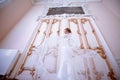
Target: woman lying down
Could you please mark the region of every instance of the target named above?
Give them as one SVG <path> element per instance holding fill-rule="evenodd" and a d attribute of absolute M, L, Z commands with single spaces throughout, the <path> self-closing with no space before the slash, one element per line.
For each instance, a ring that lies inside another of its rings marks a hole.
<path fill-rule="evenodd" d="M 72 34 L 70 29 L 68 28 L 67 27 L 64 31 L 65 35 L 59 39 L 56 40 L 56 44 L 54 39 L 51 40 L 50 38 L 45 40 L 43 44 L 40 46 L 36 52 L 37 52 L 39 57 L 37 67 L 36 65 L 36 69 L 35 80 L 110 80 L 110 79 L 107 75 L 108 71 L 109 71 L 107 66 L 105 62 L 99 55 L 96 51 L 91 50 L 79 49 L 79 47 L 76 47 L 75 41 L 72 38 Z M 51 41 L 53 41 L 55 45 L 53 46 Z"/>

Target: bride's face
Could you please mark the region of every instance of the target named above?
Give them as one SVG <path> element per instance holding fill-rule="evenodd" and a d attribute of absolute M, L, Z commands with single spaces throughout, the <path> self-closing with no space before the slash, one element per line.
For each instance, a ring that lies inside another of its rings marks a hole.
<path fill-rule="evenodd" d="M 68 34 L 70 33 L 66 30 L 64 30 L 65 35 L 66 34 Z"/>

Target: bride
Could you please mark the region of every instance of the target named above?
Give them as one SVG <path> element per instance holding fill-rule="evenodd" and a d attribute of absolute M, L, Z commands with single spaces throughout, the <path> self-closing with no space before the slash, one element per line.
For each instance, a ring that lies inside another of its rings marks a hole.
<path fill-rule="evenodd" d="M 60 39 L 58 49 L 59 52 L 58 53 L 59 57 L 58 58 L 59 63 L 58 61 L 58 70 L 57 77 L 62 80 L 75 80 L 75 76 L 73 75 L 75 75 L 73 67 L 75 67 L 73 65 L 73 61 L 72 60 L 75 55 L 73 51 L 74 47 L 76 47 L 73 38 L 72 40 L 71 30 L 69 28 L 65 28 L 64 31 L 65 35 Z"/>
<path fill-rule="evenodd" d="M 107 76 L 107 74 L 109 71 L 107 66 L 105 62 L 99 55 L 96 51 L 85 49 L 79 49 L 79 48 L 74 40 L 72 36 L 72 33 L 70 29 L 69 28 L 65 28 L 64 31 L 65 35 L 58 40 L 58 42 L 57 42 L 54 50 L 50 48 L 52 45 L 50 41 L 53 41 L 53 39 L 49 40 L 51 39 L 46 40 L 45 44 L 39 48 L 37 52 L 40 54 L 40 58 L 39 61 L 40 65 L 38 65 L 38 67 L 37 71 L 39 72 L 36 74 L 42 78 L 37 80 L 110 80 Z M 49 44 L 49 47 L 45 46 Z M 58 56 L 54 58 L 53 56 Z M 45 55 L 46 57 L 45 59 Z M 52 63 L 49 63 L 50 62 Z M 55 64 L 57 65 L 54 65 Z"/>
<path fill-rule="evenodd" d="M 105 62 L 99 55 L 96 51 L 85 49 L 79 49 L 79 48 L 73 39 L 71 31 L 69 28 L 65 28 L 64 31 L 65 35 L 60 39 L 58 49 L 58 67 L 57 76 L 59 80 L 110 80 L 110 79 L 107 75 L 109 71 L 106 63 Z"/>

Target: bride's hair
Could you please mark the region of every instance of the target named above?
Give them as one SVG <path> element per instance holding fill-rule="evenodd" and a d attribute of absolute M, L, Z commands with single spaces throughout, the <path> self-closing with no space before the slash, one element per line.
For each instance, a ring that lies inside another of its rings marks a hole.
<path fill-rule="evenodd" d="M 68 32 L 68 33 L 72 33 L 71 32 L 70 28 L 65 28 L 64 30 Z"/>

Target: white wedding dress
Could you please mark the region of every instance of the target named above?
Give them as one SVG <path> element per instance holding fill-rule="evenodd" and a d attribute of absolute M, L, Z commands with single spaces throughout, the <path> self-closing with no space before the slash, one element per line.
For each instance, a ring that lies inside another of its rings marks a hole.
<path fill-rule="evenodd" d="M 73 39 L 72 38 L 71 34 L 68 34 L 66 35 L 62 38 L 60 39 L 58 51 L 59 56 L 58 61 L 59 61 L 58 64 L 58 68 L 57 77 L 61 80 L 109 80 L 108 76 L 107 78 L 108 71 L 109 71 L 107 66 L 104 60 L 100 57 L 98 53 L 92 50 L 79 49 L 79 46 L 75 46 L 77 45 Z"/>
<path fill-rule="evenodd" d="M 72 60 L 73 56 L 75 56 L 73 51 L 72 48 L 76 46 L 73 46 L 76 44 L 74 42 L 71 38 L 71 34 L 68 34 L 66 35 L 60 39 L 59 44 L 60 42 L 58 49 L 59 52 L 58 53 L 59 57 L 58 58 L 59 63 L 58 61 L 58 68 L 57 77 L 61 80 L 75 80 L 73 65 L 73 61 Z"/>
<path fill-rule="evenodd" d="M 39 54 L 39 58 L 38 63 L 36 68 L 36 72 L 37 78 L 34 79 L 38 80 L 110 80 L 110 79 L 107 75 L 109 71 L 107 66 L 104 60 L 100 57 L 98 53 L 92 50 L 79 49 L 79 46 L 76 46 L 77 44 L 72 38 L 71 34 L 68 34 L 64 36 L 59 38 L 60 39 L 56 38 L 56 40 L 52 39 L 46 39 L 46 41 L 38 48 L 37 53 Z M 56 44 L 52 45 L 51 41 L 55 43 Z M 58 56 L 56 58 L 52 57 L 54 56 Z M 48 56 L 45 58 L 46 55 L 50 55 Z M 55 64 L 56 61 L 56 66 Z M 57 69 L 54 69 L 55 68 Z"/>

